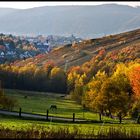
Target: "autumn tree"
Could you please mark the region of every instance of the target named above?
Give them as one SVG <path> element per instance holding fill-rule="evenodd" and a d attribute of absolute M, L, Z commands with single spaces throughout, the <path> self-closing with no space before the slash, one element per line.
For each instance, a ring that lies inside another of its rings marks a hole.
<path fill-rule="evenodd" d="M 130 75 L 129 76 L 132 88 L 135 95 L 135 98 L 140 99 L 140 66 L 138 66 L 134 67 L 130 72 Z"/>
<path fill-rule="evenodd" d="M 60 68 L 56 67 L 54 67 L 51 71 L 50 76 L 52 88 L 52 90 L 55 89 L 55 90 L 60 92 L 65 93 L 67 89 L 67 80 L 65 72 Z"/>
<path fill-rule="evenodd" d="M 101 115 L 102 115 L 104 110 L 105 104 L 103 104 L 104 97 L 102 96 L 101 95 L 101 89 L 102 85 L 107 79 L 107 74 L 106 76 L 105 72 L 98 71 L 97 73 L 90 82 L 86 85 L 83 96 L 82 104 L 83 104 L 88 108 L 99 113 L 99 118 L 101 122 Z"/>
<path fill-rule="evenodd" d="M 130 112 L 130 113 L 133 118 L 137 118 L 139 114 L 138 112 L 140 107 L 140 65 L 136 63 L 137 64 L 131 64 L 129 73 L 128 78 L 129 76 L 131 86 L 133 91 L 134 101 L 134 105 L 133 103 L 132 110 Z"/>
<path fill-rule="evenodd" d="M 77 79 L 75 81 L 75 87 L 73 92 L 71 92 L 71 97 L 79 103 L 81 104 L 82 100 L 83 93 L 86 76 L 86 74 L 85 73 L 81 75 L 77 75 Z"/>
<path fill-rule="evenodd" d="M 67 74 L 67 81 L 68 89 L 68 93 L 73 92 L 75 88 L 76 80 L 79 79 L 79 78 L 82 73 L 82 71 L 79 66 L 74 67 L 70 68 Z"/>
<path fill-rule="evenodd" d="M 114 103 L 115 111 L 114 109 L 115 114 L 119 117 L 120 123 L 121 123 L 122 118 L 126 116 L 132 105 L 132 90 L 131 88 L 129 79 L 127 75 L 128 71 L 128 68 L 123 64 L 121 63 L 116 66 L 116 70 L 111 77 L 112 84 L 114 84 L 114 88 L 112 93 L 114 94 L 114 98 L 113 98 L 115 105 Z"/>
<path fill-rule="evenodd" d="M 109 79 L 103 83 L 101 90 L 101 93 L 99 97 L 103 99 L 104 100 L 100 101 L 100 104 L 104 105 L 104 111 L 109 113 L 110 116 L 112 116 L 112 114 L 117 115 L 120 121 L 121 124 L 122 118 L 126 116 L 129 109 L 130 103 L 131 99 L 130 101 L 129 95 L 125 92 L 120 90 L 118 86 L 117 85 L 116 81 L 113 81 L 111 78 Z"/>
<path fill-rule="evenodd" d="M 105 114 L 111 116 L 112 118 L 112 115 L 117 115 L 121 123 L 123 116 L 124 118 L 127 114 L 131 105 L 131 94 L 132 94 L 130 85 L 129 80 L 126 74 L 127 72 L 127 68 L 125 65 L 121 64 L 120 64 L 116 66 L 116 69 L 111 77 L 108 78 L 104 71 L 102 72 L 98 71 L 98 72 L 93 79 L 93 80 L 90 81 L 87 87 L 87 90 L 84 95 L 84 100 L 88 107 L 99 112 L 100 118 L 101 121 L 101 114 Z"/>

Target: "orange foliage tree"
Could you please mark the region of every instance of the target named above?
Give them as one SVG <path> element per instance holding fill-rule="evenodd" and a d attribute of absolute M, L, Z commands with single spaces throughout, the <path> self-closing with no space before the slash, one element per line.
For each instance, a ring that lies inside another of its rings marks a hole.
<path fill-rule="evenodd" d="M 136 66 L 138 67 L 134 67 L 131 71 L 129 75 L 130 80 L 133 91 L 136 98 L 140 99 L 140 66 Z"/>

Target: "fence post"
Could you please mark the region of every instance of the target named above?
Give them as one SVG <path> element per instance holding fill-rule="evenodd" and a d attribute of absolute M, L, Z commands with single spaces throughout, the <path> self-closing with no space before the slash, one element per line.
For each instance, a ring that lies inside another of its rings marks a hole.
<path fill-rule="evenodd" d="M 137 123 L 140 123 L 140 116 L 138 116 L 137 121 Z"/>
<path fill-rule="evenodd" d="M 73 122 L 75 122 L 75 113 L 73 113 Z"/>
<path fill-rule="evenodd" d="M 46 120 L 48 120 L 48 118 L 49 110 L 47 108 Z"/>
<path fill-rule="evenodd" d="M 21 109 L 20 107 L 19 113 L 19 117 L 21 117 Z"/>

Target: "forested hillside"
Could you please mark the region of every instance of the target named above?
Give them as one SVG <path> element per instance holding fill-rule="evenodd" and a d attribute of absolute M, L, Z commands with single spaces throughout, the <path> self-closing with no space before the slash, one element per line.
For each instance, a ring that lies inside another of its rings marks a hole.
<path fill-rule="evenodd" d="M 140 43 L 135 43 L 137 44 L 130 45 L 124 48 L 107 52 L 103 49 L 94 57 L 89 61 L 85 63 L 81 66 L 76 66 L 69 69 L 67 76 L 67 80 L 68 84 L 67 89 L 70 94 L 72 99 L 76 100 L 78 103 L 82 104 L 85 109 L 88 109 L 99 113 L 101 121 L 101 115 L 105 115 L 110 116 L 112 119 L 114 115 L 119 117 L 120 123 L 125 116 L 129 115 L 133 118 L 138 118 L 138 110 L 140 106 L 140 101 L 139 103 L 140 95 Z"/>
<path fill-rule="evenodd" d="M 116 50 L 120 50 L 129 46 L 134 46 L 139 44 L 140 42 L 140 29 L 139 29 L 115 35 L 103 36 L 105 37 L 95 39 L 83 40 L 83 41 L 65 45 L 64 46 L 60 46 L 55 49 L 54 49 L 48 54 L 39 55 L 35 57 L 20 61 L 16 61 L 11 65 L 18 66 L 30 65 L 32 64 L 38 66 L 42 66 L 49 62 L 53 62 L 56 66 L 66 69 L 65 68 L 66 65 L 66 68 L 70 68 L 71 66 L 75 66 L 82 65 L 83 63 L 88 61 L 99 53 L 99 51 L 103 49 L 107 52 L 111 52 Z"/>
<path fill-rule="evenodd" d="M 30 90 L 47 91 L 59 92 L 68 93 L 75 90 L 75 86 L 76 82 L 81 76 L 86 78 L 86 81 L 82 84 L 87 84 L 99 71 L 102 72 L 104 71 L 109 77 L 114 73 L 116 66 L 120 63 L 127 65 L 133 63 L 139 63 L 140 51 L 140 40 L 139 38 L 140 30 L 136 30 L 124 33 L 116 35 L 107 36 L 102 38 L 86 40 L 79 43 L 74 43 L 71 45 L 69 44 L 53 50 L 48 54 L 41 54 L 35 57 L 20 61 L 16 61 L 8 65 L 3 63 L 0 67 L 0 78 L 5 88 L 13 88 Z M 79 94 L 82 94 L 81 90 Z"/>

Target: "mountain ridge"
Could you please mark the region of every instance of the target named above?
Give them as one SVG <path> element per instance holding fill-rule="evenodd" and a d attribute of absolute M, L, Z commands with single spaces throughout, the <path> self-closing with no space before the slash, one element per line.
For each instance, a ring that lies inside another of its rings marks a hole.
<path fill-rule="evenodd" d="M 7 33 L 22 35 L 23 34 L 29 34 L 29 35 L 33 34 L 40 35 L 38 34 L 47 35 L 61 35 L 68 36 L 72 34 L 73 34 L 79 37 L 86 38 L 99 37 L 110 34 L 114 34 L 125 31 L 131 30 L 140 27 L 139 20 L 138 20 L 140 16 L 140 7 L 133 7 L 124 5 L 112 4 L 102 4 L 104 5 L 88 6 L 48 6 L 38 7 L 27 9 L 14 9 L 14 11 L 10 13 L 9 12 L 4 16 L 0 16 L 0 32 Z M 131 24 L 128 23 L 130 22 Z"/>

